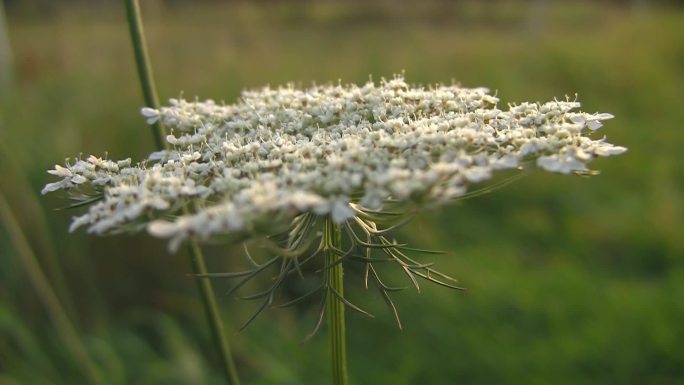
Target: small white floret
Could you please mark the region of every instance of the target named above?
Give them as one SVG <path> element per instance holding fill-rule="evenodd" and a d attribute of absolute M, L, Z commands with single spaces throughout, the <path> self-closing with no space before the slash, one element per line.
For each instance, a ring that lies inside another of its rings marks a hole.
<path fill-rule="evenodd" d="M 160 115 L 158 110 L 147 107 L 143 107 L 141 110 L 141 114 L 147 118 L 146 120 L 149 125 L 156 123 L 159 119 Z"/>

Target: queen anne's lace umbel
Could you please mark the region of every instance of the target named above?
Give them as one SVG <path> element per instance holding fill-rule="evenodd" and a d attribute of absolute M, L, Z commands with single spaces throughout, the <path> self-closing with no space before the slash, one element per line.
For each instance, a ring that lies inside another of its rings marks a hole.
<path fill-rule="evenodd" d="M 504 111 L 497 107 L 498 98 L 483 88 L 468 89 L 457 86 L 411 87 L 400 77 L 377 84 L 316 86 L 303 90 L 290 86 L 245 92 L 237 104 L 227 105 L 171 99 L 169 106 L 156 110 L 143 107 L 142 113 L 150 124 L 160 121 L 170 130 L 168 150 L 153 153 L 148 160 L 134 165 L 128 160 L 116 162 L 91 156 L 47 171 L 61 179 L 44 187 L 43 193 L 64 189 L 80 197 L 95 197 L 87 213 L 74 219 L 71 230 L 85 225 L 91 233 L 103 234 L 144 225 L 152 235 L 170 239 L 172 250 L 189 237 L 204 239 L 223 234 L 258 233 L 267 224 L 286 223 L 301 213 L 329 216 L 338 224 L 356 216 L 359 208 L 380 212 L 388 201 L 424 206 L 445 203 L 464 194 L 469 184 L 488 180 L 496 169 L 518 169 L 532 164 L 550 172 L 569 173 L 588 173 L 587 163 L 595 158 L 623 153 L 627 149 L 590 137 L 612 114 L 579 112 L 580 103 L 571 100 L 511 105 Z"/>

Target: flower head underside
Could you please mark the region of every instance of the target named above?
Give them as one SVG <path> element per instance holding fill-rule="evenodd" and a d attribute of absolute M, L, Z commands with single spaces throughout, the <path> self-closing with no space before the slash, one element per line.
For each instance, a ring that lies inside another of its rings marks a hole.
<path fill-rule="evenodd" d="M 217 235 L 258 232 L 269 223 L 287 223 L 302 213 L 331 217 L 338 224 L 356 217 L 359 208 L 380 212 L 391 201 L 420 207 L 444 204 L 466 193 L 469 185 L 490 179 L 495 171 L 533 166 L 564 174 L 588 172 L 587 163 L 596 158 L 623 153 L 626 149 L 591 136 L 611 114 L 580 112 L 578 102 L 569 100 L 511 105 L 505 110 L 497 108 L 498 99 L 483 88 L 468 89 L 457 86 L 411 87 L 400 76 L 379 84 L 318 86 L 301 90 L 291 86 L 244 92 L 240 101 L 232 105 L 171 99 L 170 105 L 157 110 L 143 108 L 142 113 L 150 124 L 160 121 L 170 129 L 169 150 L 153 153 L 148 160 L 132 165 L 129 159 L 116 162 L 91 156 L 48 171 L 61 179 L 44 187 L 43 193 L 58 190 L 99 198 L 84 215 L 74 218 L 71 229 L 86 226 L 89 232 L 101 234 L 145 226 L 152 235 L 170 239 L 172 250 L 190 236 L 207 239 Z"/>

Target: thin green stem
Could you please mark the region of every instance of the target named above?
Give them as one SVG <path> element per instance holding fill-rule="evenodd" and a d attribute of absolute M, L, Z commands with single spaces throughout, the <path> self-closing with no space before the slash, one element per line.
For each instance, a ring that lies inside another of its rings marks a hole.
<path fill-rule="evenodd" d="M 224 328 L 219 309 L 217 305 L 211 280 L 207 279 L 197 279 L 198 290 L 200 291 L 206 314 L 211 326 L 211 329 L 214 340 L 219 342 L 217 344 L 224 373 L 230 384 L 235 385 L 240 385 L 240 382 Z M 189 249 L 194 273 L 201 275 L 207 274 L 207 268 L 200 248 L 197 242 L 189 242 Z"/>
<path fill-rule="evenodd" d="M 4 195 L 0 191 L 0 221 L 4 225 L 28 276 L 30 282 L 36 291 L 39 299 L 43 304 L 54 323 L 58 334 L 66 348 L 80 366 L 88 382 L 93 385 L 105 385 L 104 380 L 98 368 L 88 355 L 87 351 L 80 338 L 76 328 L 68 316 L 65 310 L 38 261 L 35 254 L 23 232 Z"/>
<path fill-rule="evenodd" d="M 137 70 L 142 88 L 145 103 L 147 107 L 157 109 L 159 105 L 154 79 L 152 73 L 151 64 L 148 53 L 139 4 L 138 0 L 125 0 L 128 23 L 134 51 Z M 166 135 L 164 128 L 160 122 L 156 122 L 152 125 L 155 143 L 158 150 L 164 149 L 167 143 L 163 140 Z"/>
<path fill-rule="evenodd" d="M 0 173 L 13 182 L 14 195 L 23 197 L 24 208 L 23 213 L 26 217 L 31 218 L 32 224 L 32 231 L 29 239 L 34 242 L 33 248 L 57 296 L 60 300 L 69 317 L 76 318 L 76 309 L 70 296 L 63 269 L 61 267 L 54 242 L 50 235 L 48 224 L 45 217 L 41 211 L 41 207 L 33 189 L 30 184 L 25 173 L 19 171 L 21 168 L 17 160 L 15 148 L 0 141 Z M 5 199 L 13 199 L 10 194 Z"/>
<path fill-rule="evenodd" d="M 326 244 L 326 251 L 327 265 L 332 266 L 326 273 L 327 287 L 328 285 L 327 300 L 328 322 L 330 338 L 332 365 L 332 385 L 348 385 L 348 383 L 345 326 L 345 305 L 337 296 L 344 297 L 343 272 L 343 263 L 335 263 L 342 257 L 335 250 L 341 250 L 341 228 L 328 217 L 325 219 L 325 228 L 324 233 Z"/>
<path fill-rule="evenodd" d="M 139 3 L 137 0 L 125 0 L 128 20 L 138 73 L 146 105 L 157 110 L 159 104 L 149 58 L 147 52 Z M 204 279 L 198 279 L 198 287 L 215 342 L 219 353 L 223 370 L 228 384 L 241 385 L 223 326 L 223 322 L 216 301 L 211 281 Z M 205 259 L 198 244 L 194 241 L 189 241 L 189 251 L 193 273 L 200 275 L 207 273 Z M 168 146 L 165 140 L 165 128 L 157 121 L 153 126 L 154 139 L 158 150 L 162 150 Z"/>

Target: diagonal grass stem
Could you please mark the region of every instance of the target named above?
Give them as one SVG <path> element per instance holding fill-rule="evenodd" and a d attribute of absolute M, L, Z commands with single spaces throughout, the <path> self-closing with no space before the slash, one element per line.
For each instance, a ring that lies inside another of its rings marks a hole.
<path fill-rule="evenodd" d="M 45 307 L 57 330 L 59 336 L 66 348 L 80 366 L 89 384 L 96 385 L 104 385 L 105 383 L 99 370 L 88 354 L 86 349 L 78 334 L 77 329 L 69 318 L 63 306 L 39 263 L 33 250 L 3 194 L 0 191 L 0 220 L 4 225 L 28 276 L 29 280 L 37 293 L 39 299 Z"/>

